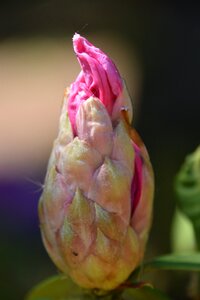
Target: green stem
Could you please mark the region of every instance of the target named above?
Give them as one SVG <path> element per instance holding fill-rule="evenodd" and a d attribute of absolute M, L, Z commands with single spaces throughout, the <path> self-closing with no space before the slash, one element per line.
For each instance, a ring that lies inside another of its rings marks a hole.
<path fill-rule="evenodd" d="M 195 238 L 196 236 L 197 250 L 199 253 L 200 249 L 200 224 L 194 224 Z"/>
<path fill-rule="evenodd" d="M 197 247 L 197 251 L 200 252 L 200 222 L 198 221 L 193 224 L 194 225 L 194 229 L 196 241 Z M 196 297 L 193 299 L 200 299 L 200 272 L 197 274 L 195 275 L 199 278 L 197 278 L 196 289 Z"/>

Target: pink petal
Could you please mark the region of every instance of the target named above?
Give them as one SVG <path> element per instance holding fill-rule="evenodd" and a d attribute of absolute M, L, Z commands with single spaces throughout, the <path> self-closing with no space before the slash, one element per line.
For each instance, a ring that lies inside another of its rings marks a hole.
<path fill-rule="evenodd" d="M 135 143 L 133 147 L 135 151 L 134 171 L 134 176 L 132 181 L 131 190 L 132 210 L 132 214 L 133 214 L 135 209 L 137 206 L 140 199 L 142 187 L 142 178 L 143 164 L 143 160 L 141 156 L 139 147 L 138 147 Z"/>
<path fill-rule="evenodd" d="M 81 103 L 87 99 L 91 96 L 94 96 L 100 99 L 100 100 L 105 106 L 109 114 L 112 115 L 113 106 L 115 101 L 122 91 L 123 87 L 122 80 L 116 67 L 109 57 L 103 52 L 99 49 L 94 46 L 85 39 L 78 34 L 75 34 L 73 38 L 74 50 L 81 66 L 82 70 L 74 83 L 71 85 L 68 103 L 68 111 L 73 130 L 76 135 L 76 126 L 75 122 L 76 114 Z"/>

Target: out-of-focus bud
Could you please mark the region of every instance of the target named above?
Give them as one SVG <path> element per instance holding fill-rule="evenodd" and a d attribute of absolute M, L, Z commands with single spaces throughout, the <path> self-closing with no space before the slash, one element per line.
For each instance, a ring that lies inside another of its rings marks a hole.
<path fill-rule="evenodd" d="M 46 248 L 51 258 L 60 270 L 70 275 L 75 282 L 85 288 L 95 288 L 105 290 L 113 289 L 122 283 L 139 264 L 142 260 L 151 223 L 152 215 L 152 203 L 154 186 L 152 169 L 146 149 L 138 135 L 130 126 L 132 118 L 132 106 L 119 73 L 114 64 L 107 55 L 76 33 L 73 39 L 74 49 L 81 66 L 82 70 L 76 80 L 66 92 L 61 116 L 59 133 L 54 145 L 47 172 L 43 193 L 40 200 L 39 209 L 42 236 Z"/>
<path fill-rule="evenodd" d="M 200 248 L 200 145 L 193 153 L 187 156 L 176 178 L 175 184 L 175 188 L 177 196 L 178 204 L 179 207 L 182 211 L 191 221 L 194 227 L 196 233 L 197 243 Z"/>
<path fill-rule="evenodd" d="M 190 253 L 196 251 L 197 245 L 196 247 L 196 242 L 194 229 L 192 223 L 188 218 L 180 209 L 176 208 L 172 222 L 171 235 L 171 242 L 172 252 L 177 253 Z"/>

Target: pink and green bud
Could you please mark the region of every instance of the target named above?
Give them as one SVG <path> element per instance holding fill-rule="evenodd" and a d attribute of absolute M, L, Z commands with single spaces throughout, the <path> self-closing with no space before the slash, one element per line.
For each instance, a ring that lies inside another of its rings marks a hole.
<path fill-rule="evenodd" d="M 140 263 L 143 257 L 152 218 L 152 203 L 154 186 L 152 169 L 146 149 L 138 135 L 130 126 L 132 118 L 132 106 L 123 82 L 116 67 L 107 55 L 76 33 L 73 39 L 74 49 L 81 66 L 82 70 L 74 83 L 66 91 L 60 119 L 60 126 L 58 136 L 54 143 L 52 154 L 49 163 L 43 193 L 40 200 L 39 211 L 43 241 L 50 256 L 59 269 L 65 273 L 69 274 L 76 283 L 85 288 L 108 290 L 114 289 L 127 279 L 130 274 Z"/>

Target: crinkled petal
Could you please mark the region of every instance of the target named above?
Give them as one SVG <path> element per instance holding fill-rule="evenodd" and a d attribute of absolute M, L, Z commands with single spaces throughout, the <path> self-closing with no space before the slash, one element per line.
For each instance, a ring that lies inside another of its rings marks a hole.
<path fill-rule="evenodd" d="M 72 126 L 74 132 L 76 135 L 76 126 L 75 121 L 77 112 L 80 105 L 84 101 L 91 96 L 96 97 L 103 103 L 107 110 L 110 115 L 112 114 L 113 106 L 114 102 L 121 93 L 123 88 L 122 80 L 116 67 L 109 57 L 99 49 L 95 47 L 84 38 L 79 35 L 80 34 L 75 34 L 73 38 L 74 50 L 80 63 L 82 70 L 76 80 L 71 86 L 69 95 L 68 110 L 69 116 Z"/>

